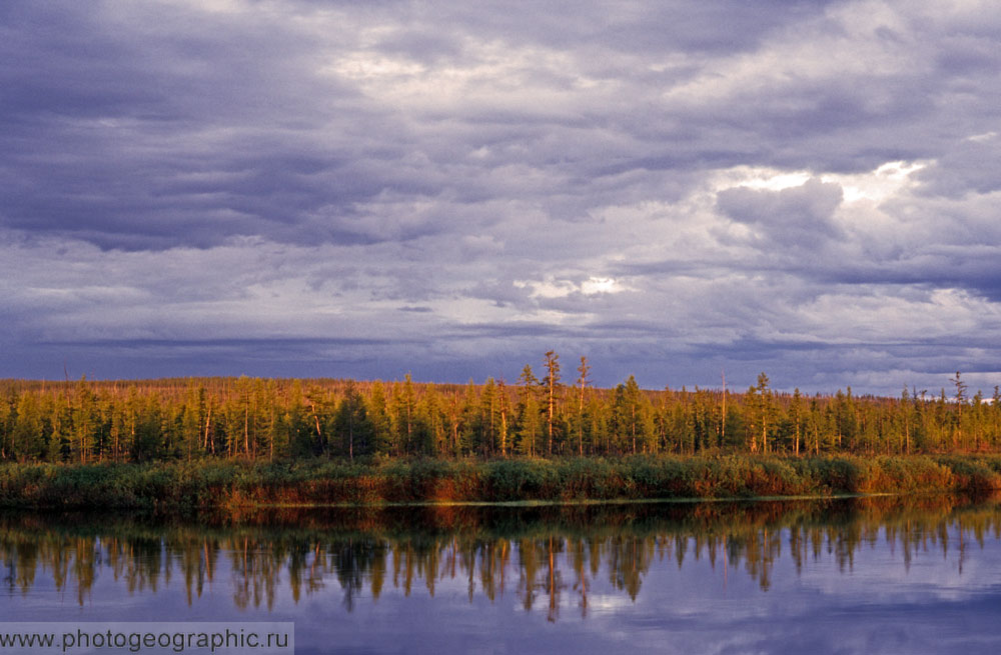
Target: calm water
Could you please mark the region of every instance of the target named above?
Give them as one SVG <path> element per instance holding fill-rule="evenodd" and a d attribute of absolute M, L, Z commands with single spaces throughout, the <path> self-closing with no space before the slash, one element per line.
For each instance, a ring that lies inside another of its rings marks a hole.
<path fill-rule="evenodd" d="M 3 621 L 295 621 L 297 652 L 392 653 L 429 652 L 522 653 L 867 653 L 1001 653 L 1001 505 L 996 499 L 974 503 L 947 497 L 801 502 L 618 505 L 562 508 L 454 507 L 292 512 L 199 517 L 198 521 L 82 516 L 0 515 L 0 615 Z"/>

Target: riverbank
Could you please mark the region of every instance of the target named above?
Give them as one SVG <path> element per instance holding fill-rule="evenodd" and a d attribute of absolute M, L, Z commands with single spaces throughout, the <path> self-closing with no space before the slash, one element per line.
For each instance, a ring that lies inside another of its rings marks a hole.
<path fill-rule="evenodd" d="M 851 494 L 942 492 L 981 493 L 1001 488 L 1001 456 L 945 455 L 873 457 L 840 456 L 807 458 L 737 455 L 714 457 L 671 457 L 635 456 L 618 459 L 584 458 L 551 460 L 521 459 L 448 461 L 438 460 L 393 461 L 366 465 L 320 460 L 267 463 L 209 460 L 191 463 L 61 465 L 47 464 L 0 464 L 0 506 L 63 509 L 181 509 L 190 508 L 319 505 L 372 505 L 394 503 L 505 502 L 532 501 L 561 502 L 690 498 L 695 499 L 824 496 Z"/>

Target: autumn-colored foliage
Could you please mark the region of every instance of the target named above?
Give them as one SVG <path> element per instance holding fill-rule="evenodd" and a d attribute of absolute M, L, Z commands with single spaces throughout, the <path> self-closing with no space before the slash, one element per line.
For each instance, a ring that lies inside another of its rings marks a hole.
<path fill-rule="evenodd" d="M 275 463 L 229 462 L 61 465 L 43 464 L 0 464 L 0 505 L 60 508 L 91 507 L 170 509 L 209 507 L 332 505 L 538 501 L 558 502 L 698 498 L 725 498 L 951 491 L 980 492 L 1001 488 L 1001 457 L 925 456 L 861 458 L 853 456 L 810 458 L 732 455 L 715 457 L 633 456 L 624 458 L 514 459 L 484 461 L 400 460 L 377 465 L 351 465 L 321 460 Z"/>

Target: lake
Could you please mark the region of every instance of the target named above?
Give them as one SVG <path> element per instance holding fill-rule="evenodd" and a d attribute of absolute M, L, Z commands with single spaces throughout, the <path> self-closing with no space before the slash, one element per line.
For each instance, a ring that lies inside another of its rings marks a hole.
<path fill-rule="evenodd" d="M 1001 504 L 997 499 L 967 500 L 946 495 L 825 500 L 508 507 L 496 506 L 431 506 L 220 513 L 189 518 L 8 513 L 0 515 L 1 621 L 141 621 L 294 622 L 296 653 L 685 653 L 1001 653 Z"/>

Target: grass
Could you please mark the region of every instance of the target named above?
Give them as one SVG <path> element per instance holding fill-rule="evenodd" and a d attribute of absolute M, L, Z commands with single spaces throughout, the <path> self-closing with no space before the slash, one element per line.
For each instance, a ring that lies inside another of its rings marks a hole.
<path fill-rule="evenodd" d="M 363 505 L 392 503 L 509 502 L 534 501 L 559 502 L 694 498 L 709 499 L 955 491 L 978 493 L 1001 488 L 1001 456 L 956 455 L 864 458 L 852 456 L 800 458 L 773 456 L 732 455 L 711 457 L 635 456 L 618 459 L 588 458 L 555 459 L 503 459 L 487 461 L 399 460 L 365 466 L 325 460 L 261 463 L 216 460 L 188 463 L 62 465 L 44 464 L 0 464 L 0 506 L 39 508 L 103 508 L 172 509 L 218 507 L 320 505 Z"/>

